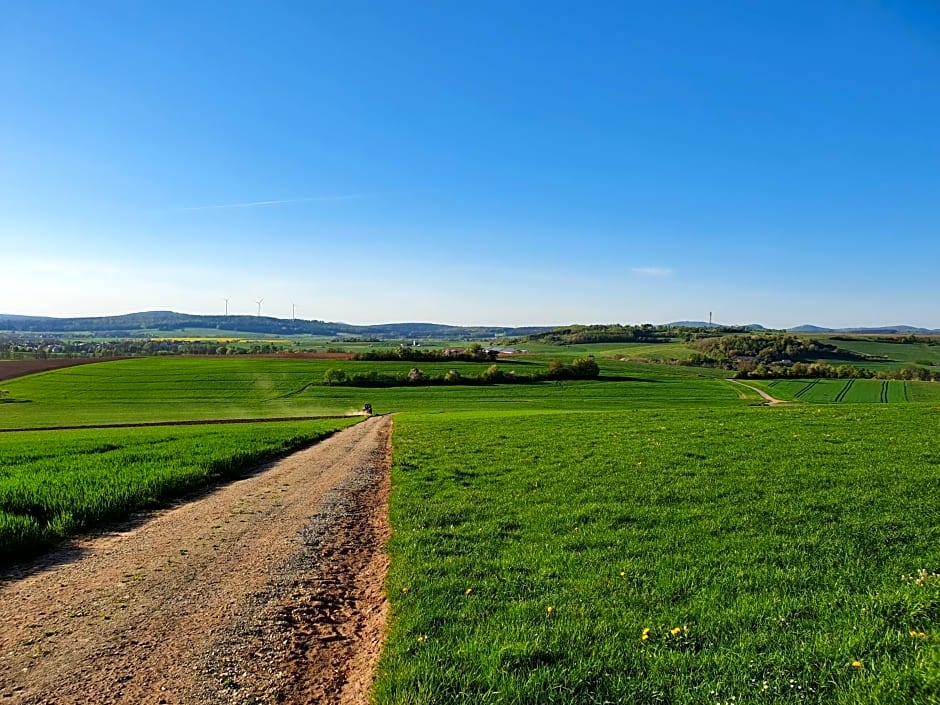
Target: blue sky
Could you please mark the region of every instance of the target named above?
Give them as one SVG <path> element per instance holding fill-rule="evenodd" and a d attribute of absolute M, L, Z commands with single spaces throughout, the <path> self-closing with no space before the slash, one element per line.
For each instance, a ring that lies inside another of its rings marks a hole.
<path fill-rule="evenodd" d="M 266 315 L 303 317 L 364 323 L 411 320 L 504 325 L 702 320 L 713 310 L 718 322 L 774 325 L 940 325 L 940 10 L 935 2 L 846 1 L 454 2 L 341 3 L 29 2 L 0 4 L 0 313 L 91 316 L 157 309 L 204 313 L 253 312 L 260 297 Z"/>

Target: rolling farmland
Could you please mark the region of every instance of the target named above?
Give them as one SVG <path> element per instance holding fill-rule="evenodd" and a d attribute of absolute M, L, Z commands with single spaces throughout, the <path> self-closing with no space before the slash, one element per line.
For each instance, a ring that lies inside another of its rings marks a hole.
<path fill-rule="evenodd" d="M 900 343 L 883 340 L 864 338 L 857 339 L 847 336 L 843 336 L 837 339 L 826 338 L 822 340 L 854 353 L 873 357 L 873 362 L 864 366 L 876 369 L 884 369 L 897 368 L 904 364 L 919 363 L 928 363 L 934 365 L 940 365 L 940 346 L 935 338 L 929 339 L 921 338 L 917 341 Z"/>
<path fill-rule="evenodd" d="M 453 368 L 466 375 L 476 375 L 488 365 L 461 363 L 357 362 L 353 361 L 262 358 L 137 358 L 44 373 L 3 382 L 9 396 L 0 406 L 0 429 L 54 426 L 90 425 L 121 422 L 143 422 L 329 415 L 357 412 L 368 401 L 380 413 L 404 410 L 471 410 L 488 407 L 532 410 L 618 408 L 627 403 L 639 405 L 735 403 L 736 395 L 720 381 L 721 371 L 600 360 L 602 378 L 597 381 L 512 385 L 437 387 L 322 387 L 325 372 L 330 369 L 402 373 L 417 365 L 428 374 L 440 375 Z M 551 356 L 500 361 L 499 366 L 508 371 L 544 370 Z"/>
<path fill-rule="evenodd" d="M 756 394 L 725 381 L 726 371 L 620 360 L 626 347 L 584 346 L 598 355 L 602 376 L 595 380 L 465 386 L 323 387 L 326 369 L 403 371 L 416 364 L 436 375 L 454 367 L 476 375 L 473 363 L 385 363 L 342 360 L 143 358 L 58 370 L 3 382 L 9 393 L 0 407 L 0 526 L 5 552 L 25 554 L 72 533 L 241 473 L 245 468 L 355 421 L 351 418 L 301 422 L 35 432 L 14 430 L 29 426 L 256 418 L 351 411 L 370 401 L 378 412 L 397 412 L 393 442 L 391 571 L 387 583 L 393 615 L 375 692 L 376 703 L 676 702 L 934 703 L 940 692 L 940 591 L 937 516 L 940 511 L 940 459 L 934 447 L 940 384 L 889 380 L 747 380 L 790 404 L 767 408 Z M 542 368 L 558 354 L 543 353 L 499 362 L 506 370 Z"/>
<path fill-rule="evenodd" d="M 935 383 L 869 379 L 815 379 L 809 380 L 748 381 L 749 383 L 763 388 L 782 399 L 811 403 L 900 403 L 914 401 L 925 401 L 940 400 L 940 390 Z"/>

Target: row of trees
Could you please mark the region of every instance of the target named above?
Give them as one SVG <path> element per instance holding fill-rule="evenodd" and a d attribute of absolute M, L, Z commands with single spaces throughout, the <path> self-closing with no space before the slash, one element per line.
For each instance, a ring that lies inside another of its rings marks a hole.
<path fill-rule="evenodd" d="M 372 370 L 365 372 L 349 372 L 340 368 L 329 368 L 324 375 L 323 384 L 330 386 L 377 387 L 419 385 L 423 386 L 438 385 L 482 385 L 504 383 L 533 383 L 552 380 L 581 379 L 591 379 L 599 377 L 600 369 L 593 357 L 576 358 L 570 363 L 554 360 L 544 370 L 529 374 L 518 374 L 511 370 L 506 370 L 495 363 L 477 375 L 464 375 L 455 369 L 448 370 L 443 376 L 431 376 L 416 367 L 405 373 L 382 373 Z"/>
<path fill-rule="evenodd" d="M 550 331 L 529 336 L 529 341 L 563 345 L 614 342 L 661 342 L 669 339 L 670 335 L 666 327 L 647 324 L 639 326 L 626 326 L 618 324 L 611 325 L 575 325 L 556 328 Z"/>
<path fill-rule="evenodd" d="M 27 359 L 117 357 L 144 355 L 212 355 L 269 354 L 293 348 L 289 345 L 264 342 L 237 345 L 221 344 L 217 341 L 157 340 L 129 339 L 106 341 L 77 341 L 40 337 L 0 336 L 0 359 Z"/>
<path fill-rule="evenodd" d="M 462 350 L 448 349 L 426 349 L 408 346 L 360 352 L 353 355 L 353 360 L 372 361 L 451 361 L 474 362 L 493 362 L 498 356 L 498 351 L 484 348 L 480 343 L 474 343 Z"/>

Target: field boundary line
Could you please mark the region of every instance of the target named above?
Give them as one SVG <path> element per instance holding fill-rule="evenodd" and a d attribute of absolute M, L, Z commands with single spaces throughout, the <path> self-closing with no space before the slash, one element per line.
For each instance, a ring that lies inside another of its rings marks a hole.
<path fill-rule="evenodd" d="M 122 423 L 97 424 L 89 425 L 70 425 L 44 426 L 17 428 L 0 428 L 0 433 L 70 430 L 86 430 L 161 427 L 234 424 L 265 423 L 288 422 L 339 419 L 366 415 L 358 413 L 354 414 L 305 416 L 249 418 L 192 420 Z"/>
<path fill-rule="evenodd" d="M 724 381 L 742 386 L 756 393 L 769 403 L 771 406 L 791 404 L 791 402 L 775 398 L 765 391 L 759 388 L 731 378 L 728 378 Z"/>

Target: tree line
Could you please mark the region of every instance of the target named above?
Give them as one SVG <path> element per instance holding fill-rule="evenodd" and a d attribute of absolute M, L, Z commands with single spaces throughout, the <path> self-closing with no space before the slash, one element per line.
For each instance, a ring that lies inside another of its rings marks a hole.
<path fill-rule="evenodd" d="M 406 373 L 389 373 L 372 370 L 364 372 L 350 372 L 341 368 L 329 368 L 324 374 L 323 385 L 330 386 L 375 387 L 406 386 L 464 385 L 484 385 L 504 383 L 524 384 L 555 380 L 593 379 L 599 377 L 600 369 L 593 356 L 574 359 L 570 364 L 554 359 L 544 370 L 526 374 L 518 374 L 512 370 L 506 370 L 495 363 L 477 375 L 465 375 L 454 369 L 448 370 L 444 375 L 431 376 L 415 366 Z"/>
<path fill-rule="evenodd" d="M 430 361 L 493 362 L 498 356 L 498 351 L 484 348 L 480 343 L 474 343 L 464 349 L 427 349 L 408 346 L 364 351 L 353 354 L 352 359 L 362 361 Z"/>

